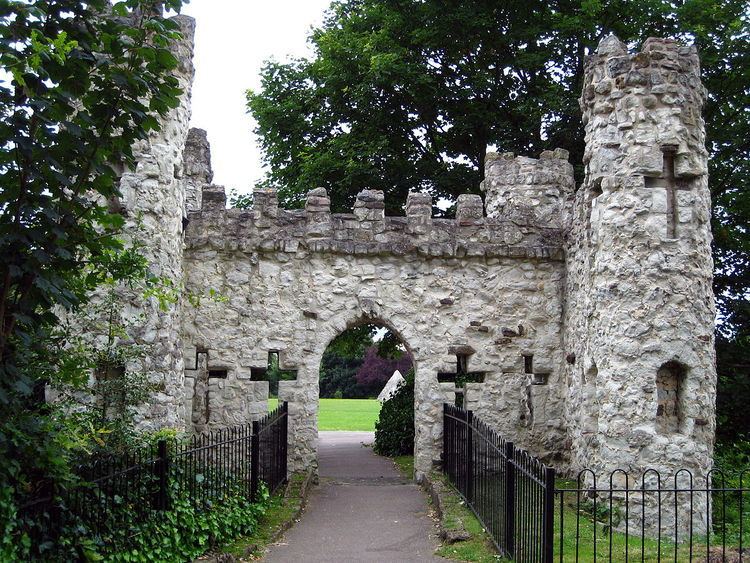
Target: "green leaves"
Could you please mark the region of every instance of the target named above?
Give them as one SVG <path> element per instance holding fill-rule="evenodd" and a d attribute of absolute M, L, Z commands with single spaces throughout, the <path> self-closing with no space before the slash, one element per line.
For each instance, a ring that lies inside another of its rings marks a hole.
<path fill-rule="evenodd" d="M 750 24 L 746 1 L 692 0 L 676 3 L 664 0 L 551 2 L 531 1 L 490 2 L 341 0 L 332 4 L 322 26 L 311 31 L 312 59 L 265 63 L 260 91 L 248 92 L 248 109 L 255 119 L 268 171 L 262 185 L 277 187 L 284 207 L 302 207 L 306 192 L 320 186 L 327 188 L 335 212 L 350 212 L 356 193 L 365 187 L 385 191 L 387 213 L 400 214 L 409 190 L 426 191 L 451 203 L 459 193 L 478 191 L 487 147 L 534 156 L 545 149 L 559 147 L 569 150 L 580 181 L 583 173 L 583 129 L 577 100 L 582 86 L 584 57 L 610 32 L 635 46 L 650 36 L 672 36 L 698 47 L 702 62 L 704 82 L 710 93 L 705 112 L 711 163 L 710 180 L 714 201 L 716 292 L 729 333 L 750 325 L 746 289 L 750 284 L 750 197 L 745 187 L 750 180 L 750 73 Z"/>
<path fill-rule="evenodd" d="M 181 91 L 172 75 L 177 62 L 170 49 L 178 31 L 174 23 L 153 14 L 151 1 L 129 0 L 111 5 L 108 0 L 15 0 L 0 3 L 0 64 L 9 77 L 0 87 L 0 457 L 11 461 L 0 467 L 0 487 L 11 486 L 22 503 L 24 493 L 67 480 L 65 426 L 53 424 L 49 409 L 43 405 L 44 381 L 52 377 L 72 385 L 80 385 L 89 366 L 72 349 L 58 349 L 59 309 L 75 310 L 85 304 L 94 285 L 128 280 L 145 274 L 146 265 L 138 253 L 125 251 L 117 236 L 123 225 L 123 217 L 109 212 L 106 202 L 119 194 L 115 169 L 122 170 L 133 164 L 132 145 L 160 126 L 158 118 L 177 105 Z M 170 1 L 169 6 L 178 10 L 182 2 Z"/>

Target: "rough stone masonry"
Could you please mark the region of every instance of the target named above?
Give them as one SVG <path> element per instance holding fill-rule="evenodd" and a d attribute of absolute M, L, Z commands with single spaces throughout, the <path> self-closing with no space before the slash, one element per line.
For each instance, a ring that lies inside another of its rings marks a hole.
<path fill-rule="evenodd" d="M 581 103 L 586 134 L 585 181 L 577 187 L 565 150 L 546 151 L 537 159 L 490 153 L 486 159 L 484 196 L 460 195 L 455 219 L 433 219 L 429 194 L 410 193 L 403 217 L 385 217 L 383 192 L 362 190 L 351 214 L 332 214 L 325 189 L 311 190 L 303 210 L 281 210 L 274 190 L 255 190 L 252 210 L 227 209 L 224 188 L 213 185 L 206 132 L 184 128 L 190 102 L 188 95 L 146 153 L 126 185 L 149 189 L 131 203 L 146 214 L 154 266 L 170 273 L 192 293 L 213 288 L 226 299 L 194 307 L 186 302 L 166 314 L 150 308 L 156 339 L 162 341 L 164 355 L 150 369 L 165 381 L 143 422 L 199 430 L 246 422 L 265 413 L 268 383 L 262 380 L 271 355 L 278 357 L 281 368 L 296 371 L 296 380 L 280 382 L 279 398 L 290 402 L 290 468 L 316 465 L 319 364 L 325 348 L 341 331 L 361 323 L 381 323 L 400 337 L 414 357 L 416 374 L 416 471 L 421 477 L 441 458 L 442 402 L 453 400 L 453 383 L 440 383 L 437 374 L 455 371 L 458 360 L 481 379 L 466 386 L 465 404 L 504 435 L 564 472 L 590 467 L 599 477 L 618 467 L 638 478 L 647 467 L 657 469 L 668 479 L 678 468 L 689 468 L 698 479 L 710 469 L 713 445 L 715 384 L 710 206 L 702 106 L 705 95 L 696 50 L 665 39 L 647 39 L 640 52 L 630 54 L 618 39 L 610 35 L 587 60 Z M 187 85 L 192 78 L 192 66 L 187 59 L 181 70 Z"/>

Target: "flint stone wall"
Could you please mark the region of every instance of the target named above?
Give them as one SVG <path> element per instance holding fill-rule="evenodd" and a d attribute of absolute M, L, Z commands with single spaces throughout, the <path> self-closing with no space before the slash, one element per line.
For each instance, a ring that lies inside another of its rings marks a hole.
<path fill-rule="evenodd" d="M 147 319 L 138 338 L 158 348 L 142 367 L 164 385 L 143 415 L 144 424 L 181 426 L 185 420 L 196 430 L 245 422 L 264 413 L 268 384 L 259 380 L 272 352 L 280 354 L 280 368 L 297 370 L 297 380 L 280 382 L 280 399 L 290 401 L 291 469 L 315 465 L 319 364 L 327 344 L 349 326 L 370 322 L 382 323 L 399 336 L 414 356 L 416 372 L 416 469 L 423 475 L 440 456 L 441 402 L 455 399 L 454 383 L 438 381 L 436 374 L 455 371 L 457 353 L 469 354 L 469 372 L 484 372 L 484 380 L 464 388 L 466 405 L 510 439 L 563 470 L 590 467 L 601 483 L 616 467 L 630 471 L 633 485 L 648 467 L 659 469 L 666 483 L 679 467 L 689 468 L 699 483 L 712 466 L 715 385 L 710 209 L 702 104 L 705 97 L 695 50 L 667 40 L 648 39 L 639 53 L 630 54 L 619 40 L 608 36 L 587 61 L 581 103 L 586 134 L 585 181 L 576 191 L 566 151 L 544 152 L 539 159 L 488 154 L 484 183 L 486 215 L 479 195 L 459 196 L 456 220 L 432 219 L 430 196 L 411 193 L 403 217 L 385 217 L 382 192 L 362 191 L 351 214 L 332 214 L 325 189 L 312 190 L 302 211 L 281 211 L 273 190 L 257 190 L 252 210 L 227 210 L 224 188 L 212 186 L 206 133 L 187 133 L 189 95 L 160 132 L 139 148 L 139 168 L 123 176 L 125 208 L 143 215 L 153 267 L 198 294 L 215 288 L 227 301 L 205 301 L 198 309 L 181 303 L 162 313 L 151 303 L 132 303 Z M 189 93 L 192 24 L 180 47 L 180 81 Z M 706 503 L 697 495 L 695 510 L 699 514 Z M 696 522 L 696 534 L 705 529 L 707 522 Z"/>
<path fill-rule="evenodd" d="M 328 198 L 322 189 L 310 193 L 305 211 L 280 211 L 274 191 L 256 190 L 253 210 L 225 210 L 222 190 L 210 186 L 204 191 L 202 211 L 189 214 L 185 256 L 187 290 L 212 287 L 229 299 L 224 303 L 205 303 L 198 309 L 184 311 L 183 336 L 186 348 L 207 351 L 208 369 L 227 369 L 226 387 L 235 391 L 209 391 L 210 413 L 226 413 L 209 420 L 209 424 L 230 425 L 235 415 L 250 416 L 254 405 L 241 403 L 256 393 L 252 373 L 267 366 L 269 351 L 279 351 L 281 369 L 297 369 L 297 381 L 280 382 L 279 398 L 290 401 L 292 467 L 299 468 L 316 464 L 318 385 L 320 359 L 329 342 L 348 327 L 367 322 L 379 322 L 397 333 L 414 357 L 416 376 L 416 468 L 422 475 L 440 459 L 444 386 L 438 383 L 437 373 L 455 371 L 457 349 L 473 348 L 468 369 L 485 372 L 487 384 L 474 384 L 478 412 L 517 434 L 519 442 L 542 454 L 550 447 L 535 447 L 543 434 L 545 440 L 564 440 L 562 389 L 558 376 L 561 359 L 563 268 L 560 230 L 484 218 L 479 196 L 461 197 L 456 220 L 430 218 L 431 198 L 415 193 L 409 197 L 406 217 L 384 217 L 383 193 L 368 190 L 359 195 L 353 214 L 330 214 Z M 528 397 L 523 354 L 533 354 L 550 374 L 532 420 L 523 418 L 519 405 Z M 508 404 L 493 404 L 496 391 L 482 392 L 484 387 L 504 382 L 503 391 L 511 399 Z"/>
<path fill-rule="evenodd" d="M 137 166 L 122 173 L 119 184 L 120 200 L 112 202 L 125 219 L 123 234 L 126 244 L 138 243 L 153 275 L 170 280 L 179 288 L 183 283 L 183 210 L 185 206 L 183 151 L 188 134 L 191 111 L 190 97 L 194 73 L 192 60 L 195 22 L 191 17 L 177 16 L 172 19 L 178 23 L 182 38 L 174 42 L 171 48 L 179 62 L 173 73 L 183 91 L 181 103 L 161 119 L 161 130 L 152 132 L 132 148 Z M 185 429 L 182 405 L 184 369 L 181 339 L 181 303 L 170 303 L 162 308 L 156 298 L 145 298 L 140 290 L 124 287 L 117 290 L 123 306 L 119 312 L 122 325 L 129 327 L 130 344 L 136 345 L 144 354 L 126 361 L 125 369 L 145 375 L 154 392 L 146 403 L 137 409 L 135 420 L 140 428 L 152 430 L 162 427 Z M 106 340 L 106 334 L 99 334 L 103 325 L 88 327 L 86 336 Z M 94 310 L 105 296 L 96 294 L 91 300 Z"/>
<path fill-rule="evenodd" d="M 640 52 L 632 54 L 613 36 L 605 39 L 586 63 L 586 77 L 581 102 L 586 133 L 586 179 L 576 194 L 568 248 L 565 346 L 572 357 L 565 370 L 570 390 L 566 406 L 574 467 L 590 467 L 600 479 L 619 466 L 638 481 L 647 467 L 660 471 L 664 482 L 670 482 L 677 468 L 690 469 L 699 484 L 711 466 L 715 417 L 714 301 L 713 297 L 709 193 L 707 185 L 707 156 L 701 108 L 705 97 L 696 50 L 668 40 L 648 39 Z M 671 515 L 664 512 L 665 534 L 673 533 Z M 705 499 L 695 498 L 696 514 L 705 514 Z M 675 372 L 672 382 L 659 375 L 671 366 Z M 695 521 L 694 531 L 704 531 L 708 523 Z M 672 407 L 663 402 L 670 392 Z M 689 517 L 682 517 L 680 525 L 687 525 Z"/>

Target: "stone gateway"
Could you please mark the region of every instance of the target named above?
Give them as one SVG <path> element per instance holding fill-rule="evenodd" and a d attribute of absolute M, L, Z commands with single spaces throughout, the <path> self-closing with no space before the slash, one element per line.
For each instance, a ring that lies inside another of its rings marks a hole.
<path fill-rule="evenodd" d="M 702 477 L 710 469 L 715 421 L 714 316 L 707 158 L 701 109 L 705 95 L 696 50 L 669 40 L 650 39 L 633 55 L 612 35 L 588 58 L 581 101 L 586 135 L 585 180 L 577 187 L 566 150 L 546 151 L 537 158 L 488 153 L 482 196 L 466 194 L 458 198 L 456 219 L 432 218 L 432 197 L 423 193 L 410 193 L 402 217 L 385 216 L 383 192 L 362 190 L 351 214 L 332 214 L 326 190 L 312 190 L 303 210 L 280 210 L 275 190 L 255 190 L 252 210 L 227 209 L 224 188 L 213 185 L 206 132 L 186 128 L 190 95 L 143 151 L 142 162 L 122 183 L 123 201 L 143 211 L 152 260 L 193 293 L 213 288 L 225 299 L 194 307 L 183 301 L 168 312 L 148 311 L 166 356 L 146 367 L 165 384 L 143 415 L 143 425 L 205 429 L 241 423 L 267 412 L 268 383 L 263 377 L 271 358 L 297 378 L 280 382 L 279 397 L 290 404 L 290 468 L 316 465 L 318 374 L 323 351 L 340 332 L 362 323 L 380 323 L 395 333 L 413 355 L 415 368 L 416 476 L 423 476 L 441 457 L 442 403 L 454 401 L 454 383 L 438 379 L 462 366 L 476 377 L 462 389 L 466 406 L 508 438 L 565 472 L 587 467 L 600 474 L 620 467 L 636 474 L 649 466 L 669 475 L 682 466 Z M 184 18 L 182 79 L 189 94 L 192 24 Z"/>

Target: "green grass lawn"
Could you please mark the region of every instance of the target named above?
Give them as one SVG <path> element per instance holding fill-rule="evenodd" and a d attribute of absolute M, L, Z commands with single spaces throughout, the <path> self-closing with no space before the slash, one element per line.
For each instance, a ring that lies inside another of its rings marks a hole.
<path fill-rule="evenodd" d="M 555 559 L 556 561 L 562 548 L 563 561 L 580 561 L 609 560 L 610 545 L 611 541 L 612 561 L 641 561 L 651 563 L 662 561 L 682 561 L 705 560 L 706 552 L 706 536 L 694 535 L 692 546 L 688 541 L 676 544 L 665 536 L 660 542 L 655 539 L 641 537 L 641 530 L 637 526 L 631 527 L 627 536 L 620 531 L 609 532 L 607 502 L 603 501 L 598 507 L 599 517 L 595 526 L 591 516 L 591 504 L 588 505 L 588 512 L 582 512 L 577 529 L 576 518 L 576 495 L 568 493 L 565 497 L 563 508 L 563 537 L 562 546 L 560 541 L 560 500 L 558 496 L 556 502 L 554 534 L 555 538 Z M 727 554 L 735 554 L 739 539 L 727 536 Z M 711 550 L 719 558 L 721 553 L 721 539 L 713 537 Z M 575 483 L 568 481 L 560 480 L 557 486 L 563 488 L 575 488 Z M 594 532 L 596 528 L 596 559 L 594 555 Z M 617 511 L 617 518 L 624 517 Z M 734 560 L 727 557 L 727 561 Z"/>
<path fill-rule="evenodd" d="M 381 405 L 376 399 L 320 399 L 318 424 L 319 430 L 354 431 L 374 431 L 379 414 Z M 278 404 L 278 399 L 269 399 L 269 410 L 273 410 Z"/>

